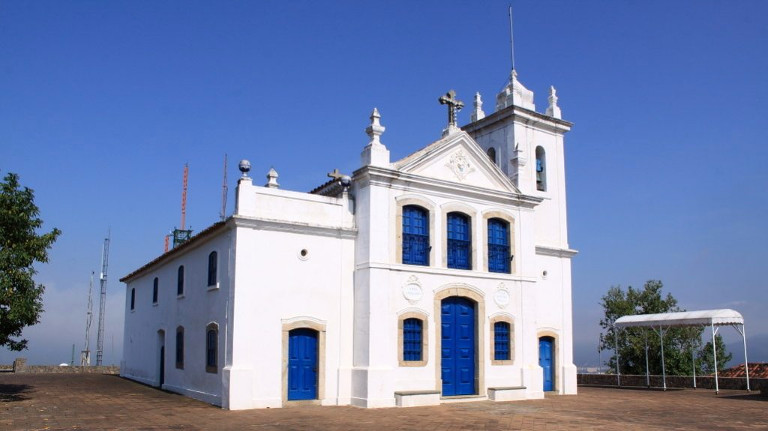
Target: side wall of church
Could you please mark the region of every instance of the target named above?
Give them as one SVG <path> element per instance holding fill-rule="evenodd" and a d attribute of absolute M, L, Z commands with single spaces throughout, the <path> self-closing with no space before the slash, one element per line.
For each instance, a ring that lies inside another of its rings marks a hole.
<path fill-rule="evenodd" d="M 217 405 L 222 404 L 222 368 L 227 359 L 225 345 L 227 326 L 225 307 L 230 285 L 230 271 L 233 254 L 231 230 L 223 230 L 215 236 L 195 243 L 193 247 L 153 267 L 148 268 L 145 273 L 127 283 L 126 295 L 124 351 L 120 375 L 153 386 L 157 386 Z M 213 327 L 216 331 L 216 367 L 207 367 L 207 331 Z M 209 258 L 212 252 L 216 253 L 216 284 L 208 285 Z M 179 266 L 183 266 L 183 293 L 178 295 Z M 177 357 L 177 335 L 180 331 L 183 335 L 179 338 L 183 346 Z M 153 301 L 154 279 L 158 279 L 157 301 Z M 161 386 L 161 356 L 164 363 L 163 382 Z"/>
<path fill-rule="evenodd" d="M 317 383 L 317 402 L 324 405 L 346 405 L 350 403 L 350 380 L 352 353 L 352 314 L 353 254 L 356 231 L 348 197 L 335 198 L 253 186 L 248 182 L 240 182 L 238 193 L 238 211 L 234 218 L 236 225 L 236 273 L 232 298 L 231 362 L 225 368 L 226 395 L 225 407 L 231 409 L 281 407 L 288 403 L 289 337 L 292 330 L 309 329 L 316 332 L 318 338 Z"/>

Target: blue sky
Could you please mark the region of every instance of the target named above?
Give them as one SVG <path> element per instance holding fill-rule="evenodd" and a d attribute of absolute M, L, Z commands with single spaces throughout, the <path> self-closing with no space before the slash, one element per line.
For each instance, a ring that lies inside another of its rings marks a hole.
<path fill-rule="evenodd" d="M 47 228 L 56 227 L 64 231 L 36 279 L 47 286 L 42 323 L 25 331 L 31 346 L 24 354 L 33 363 L 69 362 L 72 347 L 83 348 L 89 273 L 99 270 L 102 241 L 108 229 L 112 229 L 104 363 L 120 363 L 125 286 L 117 280 L 162 252 L 164 234 L 179 224 L 183 164 L 190 165 L 187 221 L 197 232 L 217 220 L 221 204 L 222 161 L 229 154 L 230 213 L 239 158 L 250 159 L 256 180 L 274 166 L 283 188 L 307 191 L 326 180 L 325 174 L 335 168 L 348 173 L 357 168 L 371 109 L 377 106 L 387 130 L 382 139 L 396 160 L 437 139 L 445 123 L 445 112 L 436 99 L 451 88 L 469 105 L 476 90 L 482 93 L 489 112 L 510 71 L 507 1 L 332 2 L 94 1 L 0 1 L 0 173 L 17 172 L 23 184 L 33 188 Z M 566 140 L 570 245 L 581 252 L 573 261 L 574 332 L 576 364 L 595 364 L 601 296 L 613 285 L 640 287 L 646 279 L 660 279 L 685 309 L 735 308 L 744 314 L 750 338 L 768 341 L 767 292 L 763 262 L 768 261 L 768 231 L 762 221 L 768 209 L 768 149 L 764 131 L 768 112 L 768 34 L 766 1 L 514 1 L 516 65 L 520 80 L 536 94 L 537 110 L 545 110 L 548 85 L 556 85 L 564 119 L 575 123 Z M 755 341 L 751 360 L 768 360 Z M 0 350 L 0 362 L 8 363 L 19 353 Z M 469 122 L 469 108 L 459 114 L 460 125 Z M 735 331 L 722 330 L 728 341 L 736 341 Z M 97 343 L 95 321 L 90 344 Z"/>

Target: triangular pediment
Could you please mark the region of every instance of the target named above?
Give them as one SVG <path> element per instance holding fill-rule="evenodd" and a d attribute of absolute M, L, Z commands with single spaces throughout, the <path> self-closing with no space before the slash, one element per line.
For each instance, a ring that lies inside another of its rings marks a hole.
<path fill-rule="evenodd" d="M 489 158 L 479 145 L 465 132 L 457 131 L 398 161 L 393 164 L 396 169 L 405 173 L 494 190 L 521 193 L 504 174 Z"/>

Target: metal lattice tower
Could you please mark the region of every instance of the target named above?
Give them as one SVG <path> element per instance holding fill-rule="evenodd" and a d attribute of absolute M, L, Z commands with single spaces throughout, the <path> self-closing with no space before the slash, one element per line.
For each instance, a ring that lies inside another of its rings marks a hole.
<path fill-rule="evenodd" d="M 106 299 L 107 279 L 108 260 L 110 237 L 109 235 L 104 241 L 102 257 L 102 268 L 100 276 L 100 304 L 98 329 L 97 346 L 97 354 L 96 365 L 101 367 L 103 358 L 104 324 Z"/>
<path fill-rule="evenodd" d="M 86 318 L 85 341 L 84 349 L 81 353 L 81 366 L 90 366 L 90 341 L 89 334 L 92 321 L 93 313 L 92 311 L 93 307 L 92 294 L 93 278 L 94 274 L 92 271 L 89 284 L 88 300 Z"/>

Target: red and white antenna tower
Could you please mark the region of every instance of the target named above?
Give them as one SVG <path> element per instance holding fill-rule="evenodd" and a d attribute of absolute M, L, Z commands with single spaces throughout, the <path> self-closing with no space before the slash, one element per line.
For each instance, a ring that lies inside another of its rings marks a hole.
<path fill-rule="evenodd" d="M 188 164 L 185 164 L 184 168 L 183 179 L 183 186 L 181 206 L 181 225 L 180 229 L 185 230 L 186 205 L 187 194 L 188 176 Z"/>

